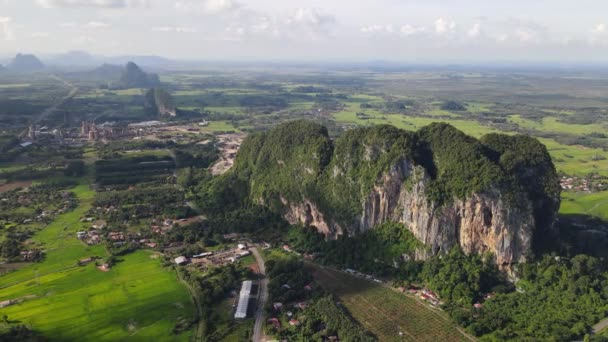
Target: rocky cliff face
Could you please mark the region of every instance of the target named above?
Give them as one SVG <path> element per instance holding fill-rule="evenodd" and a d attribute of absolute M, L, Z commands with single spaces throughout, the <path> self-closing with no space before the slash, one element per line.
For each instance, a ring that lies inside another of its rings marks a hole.
<path fill-rule="evenodd" d="M 153 88 L 146 93 L 144 106 L 146 111 L 150 113 L 150 115 L 157 116 L 166 116 L 175 117 L 177 114 L 177 109 L 174 104 L 173 100 L 170 94 L 165 90 L 161 88 Z"/>
<path fill-rule="evenodd" d="M 360 216 L 353 221 L 347 234 L 354 234 L 371 229 L 378 225 L 389 221 L 403 223 L 428 249 L 418 251 L 417 258 L 424 259 L 432 255 L 448 251 L 455 246 L 460 246 L 465 253 L 492 253 L 500 266 L 526 261 L 531 251 L 535 223 L 531 203 L 520 206 L 514 206 L 506 202 L 499 191 L 490 191 L 472 194 L 466 198 L 456 200 L 447 205 L 439 206 L 429 201 L 425 189 L 430 179 L 422 167 L 416 167 L 404 159 L 380 178 L 363 203 Z M 321 232 L 330 238 L 335 238 L 346 233 L 341 225 L 332 220 L 328 220 L 315 204 L 307 199 L 299 203 L 286 203 L 284 216 L 292 224 L 299 223 L 316 227 Z"/>
<path fill-rule="evenodd" d="M 250 144 L 256 148 L 245 149 L 237 160 L 236 174 L 246 175 L 250 185 L 249 196 L 283 214 L 287 221 L 315 227 L 329 238 L 360 233 L 388 221 L 403 223 L 427 248 L 417 252 L 419 258 L 446 252 L 459 245 L 465 253 L 492 253 L 499 267 L 525 261 L 532 254 L 534 238 L 542 238 L 552 230 L 559 205 L 558 177 L 545 147 L 534 139 L 522 136 L 511 137 L 498 135 L 479 141 L 445 124 L 429 126 L 414 134 L 388 126 L 354 129 L 332 142 L 325 132 L 308 124 L 298 123 L 278 128 L 268 134 L 252 137 Z M 298 130 L 303 130 L 301 137 L 297 138 Z"/>

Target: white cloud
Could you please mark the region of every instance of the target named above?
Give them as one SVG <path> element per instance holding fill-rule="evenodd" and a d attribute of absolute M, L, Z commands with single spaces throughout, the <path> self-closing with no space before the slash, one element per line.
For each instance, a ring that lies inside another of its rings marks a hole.
<path fill-rule="evenodd" d="M 599 24 L 594 27 L 594 32 L 599 33 L 605 33 L 607 28 L 606 29 L 606 24 L 602 23 Z"/>
<path fill-rule="evenodd" d="M 479 23 L 475 23 L 467 32 L 467 35 L 471 38 L 475 38 L 479 36 L 481 33 L 481 26 Z"/>
<path fill-rule="evenodd" d="M 90 37 L 85 35 L 82 35 L 78 36 L 73 39 L 72 38 L 72 43 L 76 44 L 77 45 L 84 45 L 92 42 L 94 40 Z"/>
<path fill-rule="evenodd" d="M 380 25 L 372 25 L 364 26 L 360 28 L 360 32 L 367 34 L 384 34 L 388 35 L 393 34 L 400 34 L 404 36 L 409 36 L 421 33 L 426 31 L 426 28 L 422 26 L 418 26 L 407 24 L 403 25 L 399 27 L 392 24 Z"/>
<path fill-rule="evenodd" d="M 85 26 L 85 27 L 93 29 L 97 29 L 106 28 L 110 26 L 109 24 L 103 22 L 95 21 L 89 21 Z"/>
<path fill-rule="evenodd" d="M 233 34 L 238 36 L 242 36 L 246 33 L 246 29 L 244 27 L 240 26 L 230 26 L 225 29 L 226 33 Z"/>
<path fill-rule="evenodd" d="M 51 35 L 50 34 L 49 32 L 34 32 L 29 35 L 30 38 L 32 38 L 36 39 L 41 38 L 47 38 Z"/>
<path fill-rule="evenodd" d="M 323 15 L 317 12 L 317 10 L 310 8 L 298 8 L 293 15 L 287 18 L 287 23 L 291 23 L 318 27 L 326 25 L 335 22 L 335 17 L 328 15 Z"/>
<path fill-rule="evenodd" d="M 394 28 L 392 24 L 387 24 L 389 25 L 372 25 L 364 26 L 360 28 L 360 32 L 368 34 L 381 33 L 392 33 L 394 32 Z"/>
<path fill-rule="evenodd" d="M 176 9 L 186 12 L 201 12 L 205 14 L 218 14 L 232 11 L 237 10 L 241 7 L 240 3 L 233 0 L 176 0 L 175 5 Z"/>
<path fill-rule="evenodd" d="M 40 6 L 46 8 L 81 8 L 85 7 L 102 8 L 119 8 L 136 7 L 140 8 L 149 6 L 151 0 L 36 0 L 36 3 Z"/>
<path fill-rule="evenodd" d="M 11 26 L 12 18 L 10 17 L 0 17 L 0 37 L 7 41 L 10 41 L 15 39 L 13 31 Z"/>
<path fill-rule="evenodd" d="M 453 32 L 456 26 L 455 22 L 450 20 L 444 19 L 442 16 L 435 21 L 435 32 L 438 34 L 443 34 L 451 32 Z"/>
<path fill-rule="evenodd" d="M 190 27 L 174 26 L 163 26 L 161 27 L 156 27 L 152 29 L 152 31 L 161 32 L 184 33 L 195 33 L 198 31 L 195 29 Z"/>
<path fill-rule="evenodd" d="M 415 26 L 407 24 L 402 26 L 401 25 L 400 32 L 402 35 L 408 36 L 424 32 L 426 31 L 426 28 L 422 26 Z"/>

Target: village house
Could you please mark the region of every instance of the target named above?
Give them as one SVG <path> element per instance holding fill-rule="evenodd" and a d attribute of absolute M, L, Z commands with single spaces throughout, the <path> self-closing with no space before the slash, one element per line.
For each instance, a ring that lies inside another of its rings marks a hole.
<path fill-rule="evenodd" d="M 269 318 L 267 322 L 272 325 L 275 329 L 279 329 L 281 325 L 279 319 L 275 318 Z"/>
<path fill-rule="evenodd" d="M 174 259 L 175 264 L 180 266 L 188 263 L 188 259 L 184 256 L 179 256 Z"/>

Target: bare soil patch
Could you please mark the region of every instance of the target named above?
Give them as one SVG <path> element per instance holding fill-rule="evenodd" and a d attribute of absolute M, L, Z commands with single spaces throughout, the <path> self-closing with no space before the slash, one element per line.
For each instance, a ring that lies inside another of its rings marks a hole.
<path fill-rule="evenodd" d="M 0 193 L 11 191 L 15 189 L 28 187 L 32 185 L 32 181 L 15 181 L 17 182 L 12 182 L 0 185 Z"/>

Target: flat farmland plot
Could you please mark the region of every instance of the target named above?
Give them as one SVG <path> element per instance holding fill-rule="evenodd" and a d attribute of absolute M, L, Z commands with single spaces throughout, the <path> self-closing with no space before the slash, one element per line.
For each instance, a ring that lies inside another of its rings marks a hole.
<path fill-rule="evenodd" d="M 315 279 L 328 291 L 336 295 L 354 318 L 381 341 L 469 341 L 473 339 L 461 334 L 444 314 L 431 309 L 414 299 L 377 284 L 333 270 L 324 268 L 315 268 L 313 272 Z"/>

